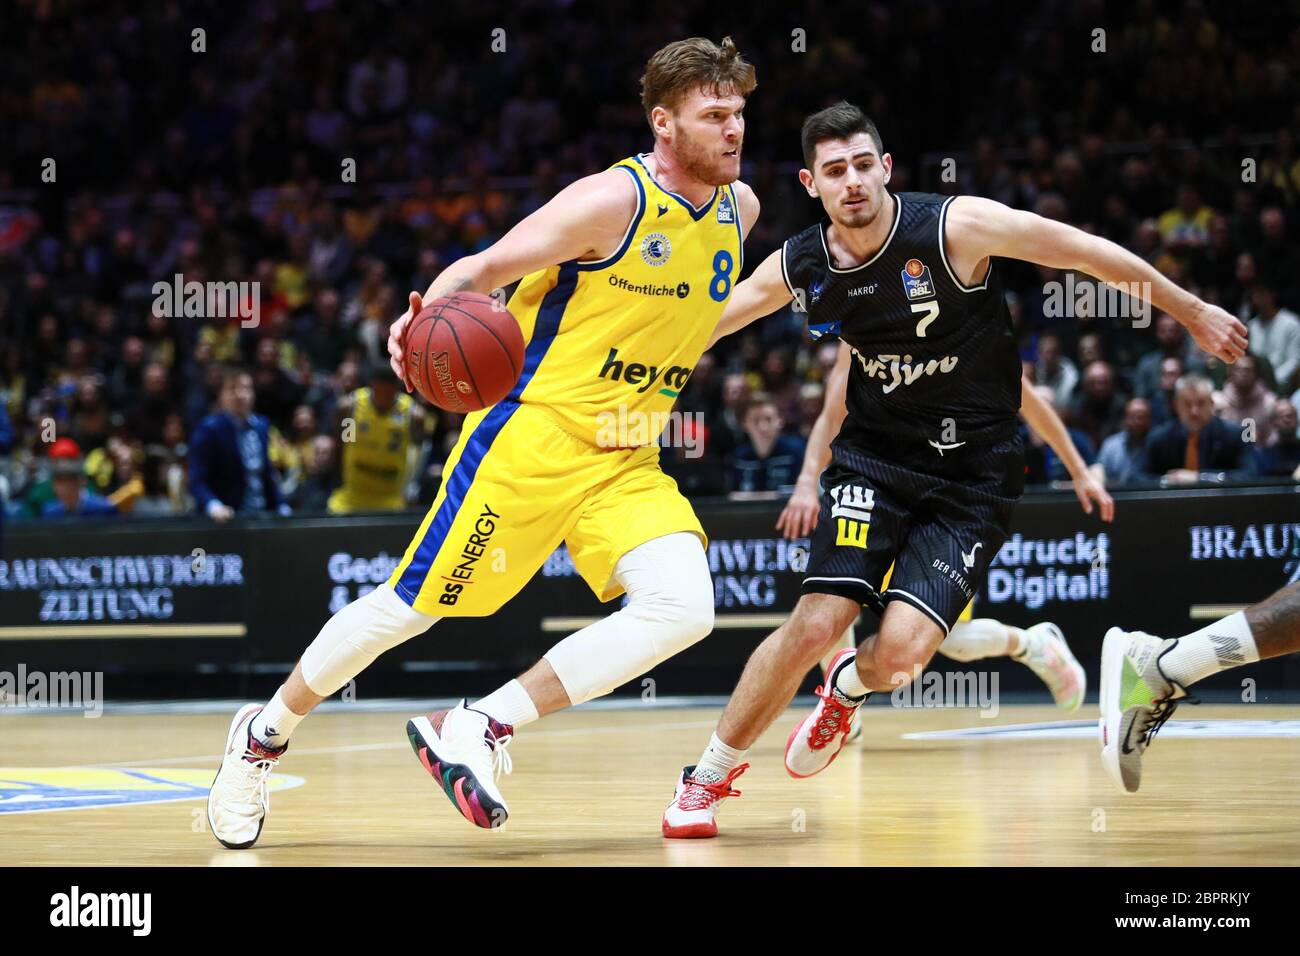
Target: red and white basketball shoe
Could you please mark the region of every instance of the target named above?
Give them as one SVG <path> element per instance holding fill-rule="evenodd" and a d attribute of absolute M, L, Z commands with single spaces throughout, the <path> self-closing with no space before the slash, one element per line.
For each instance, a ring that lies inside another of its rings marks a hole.
<path fill-rule="evenodd" d="M 843 666 L 853 666 L 857 649 L 847 648 L 837 653 L 830 663 L 824 685 L 817 688 L 818 703 L 810 715 L 795 727 L 788 740 L 785 752 L 785 768 L 790 775 L 797 778 L 809 777 L 825 769 L 836 757 L 853 730 L 854 718 L 861 704 L 848 701 L 834 691 L 834 677 Z"/>
<path fill-rule="evenodd" d="M 749 764 L 742 764 L 730 772 L 726 777 L 714 782 L 704 783 L 694 778 L 695 766 L 684 767 L 677 783 L 673 800 L 665 810 L 662 822 L 662 834 L 669 838 L 709 838 L 717 836 L 716 814 L 723 798 L 740 796 L 741 792 L 731 788 L 732 783 L 748 768 Z"/>

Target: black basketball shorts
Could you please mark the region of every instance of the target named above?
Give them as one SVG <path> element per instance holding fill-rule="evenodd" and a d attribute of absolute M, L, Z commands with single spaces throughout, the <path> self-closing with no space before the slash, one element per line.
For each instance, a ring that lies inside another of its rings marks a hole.
<path fill-rule="evenodd" d="M 1013 510 L 1023 491 L 1025 462 L 1019 435 L 982 448 L 946 450 L 941 475 L 917 470 L 882 459 L 864 450 L 837 443 L 832 446 L 832 462 L 822 476 L 822 504 L 801 593 L 827 593 L 848 597 L 882 614 L 889 601 L 904 600 L 933 619 L 947 634 L 984 582 L 989 564 L 1008 538 Z M 880 587 L 892 565 L 893 571 L 883 592 Z"/>

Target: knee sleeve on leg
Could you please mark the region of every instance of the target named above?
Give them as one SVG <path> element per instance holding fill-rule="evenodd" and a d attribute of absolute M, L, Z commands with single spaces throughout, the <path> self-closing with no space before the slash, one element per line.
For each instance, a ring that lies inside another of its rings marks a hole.
<path fill-rule="evenodd" d="M 340 610 L 328 620 L 302 657 L 302 675 L 309 688 L 323 696 L 331 695 L 368 666 L 379 654 L 425 631 L 438 619 L 418 612 L 404 602 L 385 582 Z"/>
<path fill-rule="evenodd" d="M 705 637 L 713 628 L 713 590 L 707 560 L 697 537 L 689 533 L 677 533 L 649 541 L 624 555 L 615 567 L 615 576 L 628 593 L 628 604 L 618 612 L 567 637 L 544 655 L 574 705 L 603 695 Z"/>
<path fill-rule="evenodd" d="M 993 619 L 974 619 L 955 624 L 939 648 L 939 652 L 955 661 L 966 662 L 1007 654 L 1008 636 L 1006 626 Z"/>

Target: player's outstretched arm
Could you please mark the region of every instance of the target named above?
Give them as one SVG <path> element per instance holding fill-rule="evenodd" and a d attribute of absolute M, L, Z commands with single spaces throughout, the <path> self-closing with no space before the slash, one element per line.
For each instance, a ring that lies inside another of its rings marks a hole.
<path fill-rule="evenodd" d="M 990 256 L 1014 258 L 1058 269 L 1075 270 L 1130 291 L 1184 325 L 1202 350 L 1232 364 L 1247 351 L 1247 329 L 1241 322 L 1221 308 L 1205 302 L 1170 281 L 1147 262 L 1117 244 L 1063 223 L 979 197 L 963 196 L 953 200 L 946 219 L 945 239 L 950 261 L 960 277 L 971 277 L 975 265 Z"/>
<path fill-rule="evenodd" d="M 749 277 L 736 285 L 707 346 L 712 347 L 719 339 L 744 327 L 759 318 L 775 311 L 790 301 L 793 297 L 784 279 L 781 262 L 782 249 L 777 249 L 762 262 Z"/>
<path fill-rule="evenodd" d="M 1036 393 L 1031 383 L 1022 376 L 1022 397 L 1021 414 L 1029 427 L 1049 445 L 1065 465 L 1071 477 L 1075 492 L 1085 513 L 1091 515 L 1094 501 L 1099 508 L 1102 521 L 1111 522 L 1114 514 L 1114 502 L 1101 483 L 1089 470 L 1070 438 L 1066 426 L 1053 407 Z"/>
<path fill-rule="evenodd" d="M 793 539 L 808 535 L 817 524 L 820 506 L 819 480 L 831 457 L 830 444 L 839 431 L 847 414 L 846 398 L 851 354 L 849 347 L 841 341 L 836 362 L 826 380 L 823 407 L 808 437 L 803 464 L 793 492 L 778 519 L 776 526 L 786 538 Z"/>
<path fill-rule="evenodd" d="M 492 292 L 533 272 L 574 259 L 598 260 L 617 250 L 637 209 L 637 189 L 627 172 L 614 168 L 578 180 L 563 189 L 550 201 L 517 224 L 505 236 L 481 252 L 459 259 L 442 272 L 422 295 L 410 292 L 407 311 L 391 325 L 388 347 L 392 369 L 411 390 L 404 368 L 403 338 L 408 321 L 428 302 L 458 291 Z"/>

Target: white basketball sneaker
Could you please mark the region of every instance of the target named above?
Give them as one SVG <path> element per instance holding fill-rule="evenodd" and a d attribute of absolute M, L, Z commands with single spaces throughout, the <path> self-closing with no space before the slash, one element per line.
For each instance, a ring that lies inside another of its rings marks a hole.
<path fill-rule="evenodd" d="M 837 693 L 834 688 L 835 675 L 845 666 L 854 666 L 856 648 L 846 648 L 837 653 L 830 663 L 824 685 L 817 688 L 818 703 L 808 717 L 795 727 L 788 740 L 785 752 L 785 768 L 790 775 L 797 778 L 809 777 L 825 769 L 833 761 L 852 732 L 855 714 L 863 701 L 854 702 Z"/>
<path fill-rule="evenodd" d="M 732 788 L 732 783 L 748 768 L 749 764 L 742 764 L 730 772 L 725 778 L 712 782 L 701 782 L 694 777 L 696 766 L 685 767 L 678 779 L 673 800 L 665 810 L 662 822 L 662 835 L 669 838 L 709 838 L 717 835 L 716 814 L 722 801 L 728 797 L 739 797 L 741 792 Z"/>
<path fill-rule="evenodd" d="M 1177 644 L 1177 639 L 1163 639 L 1138 631 L 1128 632 L 1112 627 L 1103 640 L 1099 704 L 1101 712 L 1100 728 L 1103 765 L 1116 785 L 1128 793 L 1137 792 L 1141 782 L 1143 753 L 1156 734 L 1173 713 L 1179 700 L 1187 697 L 1187 690 L 1165 676 L 1159 664 L 1160 658 Z"/>
<path fill-rule="evenodd" d="M 492 829 L 502 826 L 508 818 L 508 808 L 496 784 L 496 777 L 512 771 L 512 761 L 505 748 L 513 737 L 513 728 L 465 706 L 462 699 L 456 707 L 411 719 L 406 726 L 409 742 L 424 768 L 434 777 L 457 810 L 469 821 L 479 827 Z"/>
<path fill-rule="evenodd" d="M 263 709 L 260 704 L 248 704 L 238 711 L 231 724 L 222 762 L 208 795 L 207 814 L 210 827 L 217 840 L 226 848 L 241 849 L 251 847 L 259 838 L 269 807 L 268 779 L 287 747 L 274 750 L 264 746 L 250 734 L 253 717 Z"/>
<path fill-rule="evenodd" d="M 1049 688 L 1058 707 L 1067 712 L 1075 712 L 1081 707 L 1086 691 L 1086 673 L 1071 651 L 1059 627 L 1049 622 L 1044 622 L 1023 630 L 1027 646 L 1021 655 L 1015 658 L 1030 668 Z"/>

